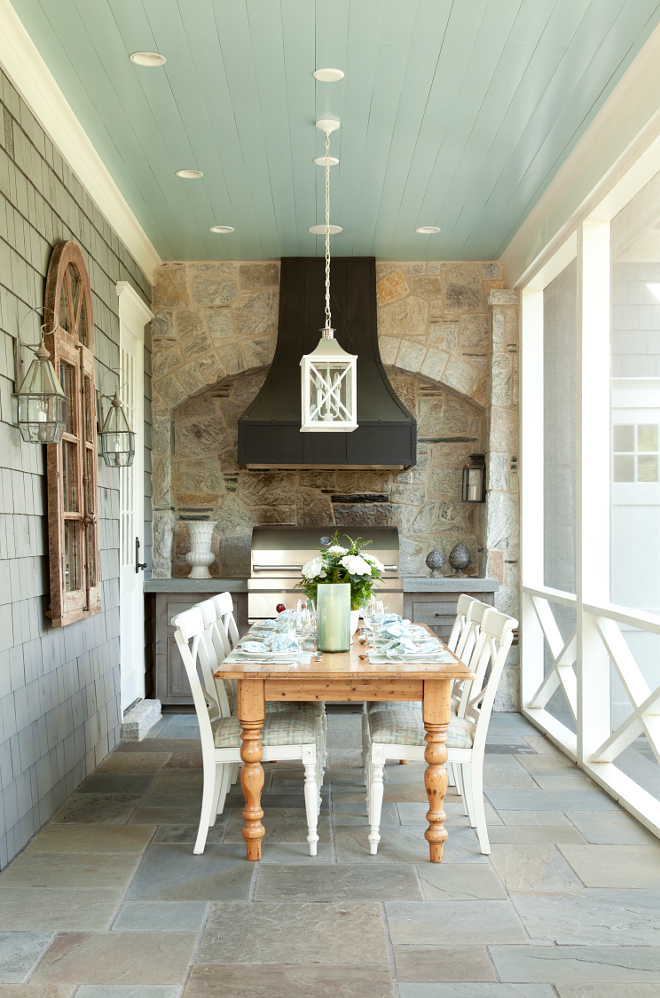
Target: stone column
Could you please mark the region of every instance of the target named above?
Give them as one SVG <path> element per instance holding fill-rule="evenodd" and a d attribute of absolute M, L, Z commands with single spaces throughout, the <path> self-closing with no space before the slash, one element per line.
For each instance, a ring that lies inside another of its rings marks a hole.
<path fill-rule="evenodd" d="M 492 331 L 489 360 L 489 387 L 487 409 L 487 469 L 486 524 L 487 577 L 497 579 L 501 589 L 495 596 L 495 604 L 498 609 L 519 619 L 519 499 L 518 476 L 519 423 L 518 408 L 518 290 L 494 289 L 487 293 L 487 303 L 491 310 Z M 519 654 L 517 644 L 510 651 L 495 703 L 495 710 L 516 712 L 519 708 Z"/>

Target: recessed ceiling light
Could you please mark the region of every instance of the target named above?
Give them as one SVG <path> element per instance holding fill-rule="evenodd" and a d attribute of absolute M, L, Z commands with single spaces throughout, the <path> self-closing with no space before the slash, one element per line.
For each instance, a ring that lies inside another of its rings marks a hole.
<path fill-rule="evenodd" d="M 213 233 L 227 234 L 235 231 L 233 227 L 224 225 L 214 225 L 209 228 L 209 231 Z"/>
<path fill-rule="evenodd" d="M 441 231 L 440 227 L 432 226 L 423 226 L 416 228 L 416 232 L 420 234 L 426 234 L 428 235 L 437 233 Z"/>
<path fill-rule="evenodd" d="M 198 179 L 203 176 L 203 172 L 198 170 L 192 169 L 183 169 L 176 171 L 176 175 L 181 178 L 188 179 Z"/>
<path fill-rule="evenodd" d="M 326 166 L 326 157 L 323 156 L 318 158 L 314 159 L 314 164 L 325 167 Z M 327 158 L 327 162 L 329 166 L 333 166 L 338 165 L 339 161 L 337 158 L 330 156 Z"/>
<path fill-rule="evenodd" d="M 325 224 L 311 226 L 308 231 L 313 234 L 325 234 Z M 329 230 L 330 234 L 335 234 L 339 233 L 343 231 L 342 227 L 334 225 L 330 225 Z"/>
<path fill-rule="evenodd" d="M 336 82 L 344 78 L 344 72 L 338 69 L 330 68 L 316 70 L 312 75 L 318 80 L 324 82 Z"/>
<path fill-rule="evenodd" d="M 158 67 L 164 65 L 166 61 L 166 57 L 157 52 L 143 51 L 131 53 L 129 57 L 134 64 L 145 67 Z"/>

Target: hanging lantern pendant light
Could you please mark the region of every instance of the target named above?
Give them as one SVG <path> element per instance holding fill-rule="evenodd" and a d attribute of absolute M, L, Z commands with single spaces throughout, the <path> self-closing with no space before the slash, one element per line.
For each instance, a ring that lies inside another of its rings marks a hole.
<path fill-rule="evenodd" d="M 101 448 L 101 453 L 107 466 L 114 467 L 127 467 L 133 464 L 135 452 L 135 434 L 131 429 L 125 414 L 122 403 L 117 392 L 111 400 L 111 407 L 105 420 L 100 434 Z"/>
<path fill-rule="evenodd" d="M 301 432 L 350 432 L 357 428 L 357 415 L 356 372 L 357 356 L 348 354 L 334 338 L 331 315 L 330 290 L 330 132 L 339 125 L 335 122 L 319 122 L 325 133 L 325 322 L 319 343 L 312 353 L 303 356 L 300 362 L 301 369 L 301 393 L 302 413 Z"/>
<path fill-rule="evenodd" d="M 27 442 L 39 444 L 60 442 L 67 424 L 68 410 L 68 399 L 63 390 L 50 359 L 50 354 L 44 345 L 44 331 L 48 322 L 41 327 L 41 340 L 39 346 L 24 343 L 21 338 L 21 331 L 24 323 L 31 312 L 48 311 L 52 310 L 31 308 L 24 318 L 19 329 L 17 347 L 26 347 L 34 352 L 35 356 L 24 378 L 12 398 L 13 420 L 20 430 L 22 438 Z M 58 327 L 58 317 L 54 313 L 53 331 Z"/>

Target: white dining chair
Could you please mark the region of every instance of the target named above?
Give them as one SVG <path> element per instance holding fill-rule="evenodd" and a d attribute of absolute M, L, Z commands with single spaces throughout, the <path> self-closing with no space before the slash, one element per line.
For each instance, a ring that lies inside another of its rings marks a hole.
<path fill-rule="evenodd" d="M 461 796 L 472 827 L 476 828 L 482 854 L 490 853 L 483 797 L 483 768 L 486 738 L 496 692 L 518 621 L 487 606 L 481 617 L 480 629 L 470 661 L 470 667 L 475 674 L 475 680 L 465 682 L 457 715 L 452 716 L 447 733 L 448 762 L 452 764 L 456 775 L 456 785 Z M 404 758 L 423 761 L 426 745 L 422 711 L 374 709 L 365 715 L 366 737 L 365 780 L 367 787 L 367 806 L 370 829 L 368 838 L 372 855 L 377 853 L 383 794 L 383 769 L 387 761 Z"/>
<path fill-rule="evenodd" d="M 201 609 L 194 607 L 172 618 L 176 641 L 190 685 L 200 729 L 204 778 L 199 829 L 193 852 L 203 854 L 209 828 L 215 824 L 217 814 L 222 813 L 233 767 L 240 764 L 241 729 L 238 718 L 229 714 L 225 706 L 217 700 L 215 683 L 210 691 L 205 688 L 198 673 L 198 665 L 205 654 L 205 624 Z M 263 760 L 300 760 L 304 768 L 304 796 L 307 819 L 310 855 L 315 856 L 317 852 L 321 778 L 317 745 L 320 740 L 320 717 L 308 711 L 288 710 L 266 714 L 262 730 Z"/>

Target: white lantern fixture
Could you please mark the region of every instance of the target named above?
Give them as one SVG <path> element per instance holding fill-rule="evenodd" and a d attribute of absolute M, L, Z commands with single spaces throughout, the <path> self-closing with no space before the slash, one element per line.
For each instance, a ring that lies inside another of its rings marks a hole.
<path fill-rule="evenodd" d="M 312 353 L 303 356 L 300 362 L 301 370 L 301 432 L 350 432 L 357 429 L 357 356 L 348 354 L 335 339 L 331 321 L 330 296 L 330 206 L 329 179 L 331 159 L 329 152 L 329 134 L 340 126 L 338 121 L 328 119 L 317 122 L 317 128 L 325 132 L 325 323 L 319 343 Z"/>
<path fill-rule="evenodd" d="M 132 430 L 127 418 L 119 393 L 125 385 L 117 386 L 113 396 L 102 394 L 103 382 L 108 375 L 115 374 L 121 375 L 121 368 L 107 370 L 101 381 L 101 387 L 98 393 L 99 401 L 106 398 L 111 404 L 107 415 L 99 432 L 100 451 L 107 467 L 129 467 L 133 464 L 135 453 L 135 441 L 136 435 Z"/>

